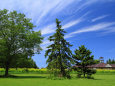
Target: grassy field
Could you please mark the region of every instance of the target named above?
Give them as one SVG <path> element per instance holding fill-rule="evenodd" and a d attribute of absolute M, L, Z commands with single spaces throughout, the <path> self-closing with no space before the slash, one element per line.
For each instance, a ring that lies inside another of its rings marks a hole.
<path fill-rule="evenodd" d="M 47 74 L 14 74 L 19 77 L 11 78 L 0 78 L 0 86 L 115 86 L 115 74 L 103 74 L 105 75 L 100 74 L 96 74 L 94 75 L 95 79 L 81 79 L 75 78 L 75 74 L 73 78 L 69 80 L 70 79 L 65 79 L 61 80 L 57 79 L 59 80 L 52 80 L 47 78 L 47 76 L 50 76 Z"/>

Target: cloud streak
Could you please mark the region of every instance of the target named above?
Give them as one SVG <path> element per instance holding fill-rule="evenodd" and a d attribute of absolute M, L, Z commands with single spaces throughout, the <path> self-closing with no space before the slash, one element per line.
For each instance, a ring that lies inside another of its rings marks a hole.
<path fill-rule="evenodd" d="M 69 22 L 62 26 L 63 29 L 66 29 L 71 27 L 75 25 L 80 23 L 82 20 L 83 19 L 76 19 L 78 20 L 74 20 Z"/>
<path fill-rule="evenodd" d="M 54 23 L 51 24 L 46 26 L 42 28 L 41 27 L 41 31 L 42 35 L 50 34 L 55 32 L 56 28 L 56 24 Z M 62 29 L 67 29 L 73 26 L 78 24 L 84 20 L 81 18 L 80 18 L 69 22 L 68 22 L 62 26 Z M 65 21 L 66 21 L 66 20 L 65 19 Z M 36 31 L 37 31 L 37 30 L 36 29 Z"/>
<path fill-rule="evenodd" d="M 41 45 L 41 46 L 43 50 L 47 50 L 47 48 L 49 45 L 53 43 L 53 42 L 48 41 L 50 40 L 44 40 L 42 44 Z"/>
<path fill-rule="evenodd" d="M 73 35 L 83 33 L 87 32 L 91 32 L 95 31 L 104 30 L 114 25 L 115 25 L 115 22 L 107 22 L 105 23 L 101 23 L 94 25 L 93 25 L 89 27 L 84 27 L 83 29 L 77 30 L 66 35 L 65 38 L 69 38 L 75 36 Z"/>
<path fill-rule="evenodd" d="M 56 26 L 54 22 L 53 24 L 51 24 L 42 28 L 41 27 L 41 31 L 42 35 L 50 34 L 55 32 Z"/>
<path fill-rule="evenodd" d="M 92 18 L 92 22 L 94 22 L 102 19 L 108 16 L 109 15 L 104 15 L 102 16 L 97 17 L 93 19 Z"/>
<path fill-rule="evenodd" d="M 114 33 L 115 31 L 115 26 L 108 28 L 106 31 L 101 33 L 103 35 L 109 34 L 110 33 Z"/>

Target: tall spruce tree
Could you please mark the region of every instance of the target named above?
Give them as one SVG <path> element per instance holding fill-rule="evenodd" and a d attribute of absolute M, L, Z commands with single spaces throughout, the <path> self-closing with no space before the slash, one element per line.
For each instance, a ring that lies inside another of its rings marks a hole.
<path fill-rule="evenodd" d="M 48 65 L 48 68 L 53 69 L 58 69 L 62 77 L 66 77 L 67 76 L 67 72 L 64 70 L 70 67 L 71 66 L 72 58 L 72 53 L 70 49 L 70 48 L 72 45 L 64 39 L 64 33 L 67 33 L 63 30 L 65 29 L 61 29 L 62 26 L 60 24 L 61 22 L 57 19 L 56 18 L 57 30 L 56 28 L 56 33 L 55 33 L 51 36 L 49 37 L 49 41 L 50 41 L 54 43 L 52 44 L 47 47 L 48 49 L 45 54 L 45 57 L 49 56 L 48 57 L 47 61 Z"/>
<path fill-rule="evenodd" d="M 90 68 L 87 67 L 89 66 L 96 63 L 95 59 L 94 61 L 94 56 L 90 54 L 92 53 L 92 52 L 86 48 L 85 47 L 83 44 L 82 46 L 78 47 L 80 48 L 75 50 L 75 55 L 73 55 L 73 57 L 75 61 L 77 66 L 78 66 L 77 71 L 78 71 L 78 75 L 80 78 L 82 74 L 85 79 L 86 75 L 88 76 L 86 77 L 90 77 L 92 74 L 96 73 L 96 71 Z"/>

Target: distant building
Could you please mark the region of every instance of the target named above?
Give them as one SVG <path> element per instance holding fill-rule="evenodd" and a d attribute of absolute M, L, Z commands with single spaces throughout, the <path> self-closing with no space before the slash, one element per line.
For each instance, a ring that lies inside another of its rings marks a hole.
<path fill-rule="evenodd" d="M 100 63 L 104 63 L 104 57 L 100 57 L 100 59 L 99 57 Z"/>
<path fill-rule="evenodd" d="M 87 66 L 89 68 L 102 69 L 115 69 L 115 64 L 110 64 L 102 63 L 98 63 L 100 64 L 96 64 Z M 77 67 L 75 68 L 80 67 L 82 67 L 77 65 L 73 67 Z"/>
<path fill-rule="evenodd" d="M 115 69 L 115 64 L 110 64 L 104 63 L 104 57 L 100 57 L 99 59 L 100 63 L 92 65 L 88 65 L 87 67 L 89 68 L 102 69 Z M 77 65 L 72 67 L 74 68 L 75 66 L 75 68 L 82 67 Z"/>
<path fill-rule="evenodd" d="M 91 68 L 102 69 L 115 69 L 115 64 L 110 64 L 102 63 L 98 63 L 100 64 L 95 64 L 87 67 Z"/>

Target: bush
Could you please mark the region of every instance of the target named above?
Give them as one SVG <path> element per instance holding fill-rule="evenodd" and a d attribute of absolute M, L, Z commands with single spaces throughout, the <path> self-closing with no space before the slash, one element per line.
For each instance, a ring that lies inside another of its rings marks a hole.
<path fill-rule="evenodd" d="M 44 74 L 48 74 L 48 73 L 47 69 L 41 69 L 29 68 L 16 68 L 18 69 L 14 68 L 10 68 L 9 71 L 9 73 L 35 73 Z M 4 68 L 0 68 L 0 72 L 4 73 L 5 71 L 5 69 Z"/>
<path fill-rule="evenodd" d="M 97 69 L 97 74 L 104 73 L 102 74 L 106 73 L 111 74 L 115 74 L 115 70 L 107 69 Z"/>

